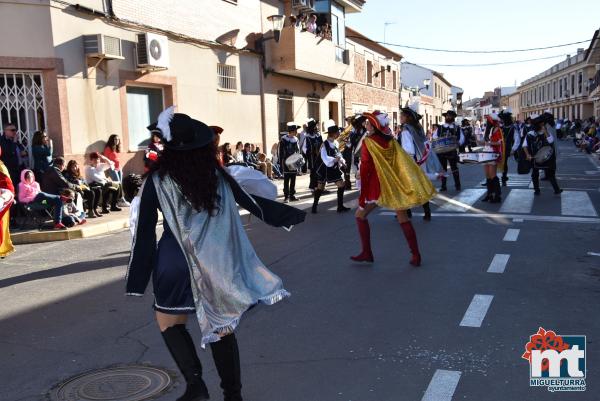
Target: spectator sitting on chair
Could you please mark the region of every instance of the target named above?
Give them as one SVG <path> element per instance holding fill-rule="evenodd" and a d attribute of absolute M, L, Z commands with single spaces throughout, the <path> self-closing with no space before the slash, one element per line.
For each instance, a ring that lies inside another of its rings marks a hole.
<path fill-rule="evenodd" d="M 119 183 L 119 185 L 122 183 L 123 175 L 120 165 L 119 154 L 121 151 L 121 142 L 119 136 L 112 134 L 109 138 L 102 154 L 107 157 L 113 163 L 108 173 L 113 182 Z M 129 207 L 130 205 L 126 200 L 121 197 L 118 201 L 118 207 Z M 120 191 L 120 192 L 122 196 L 122 191 Z"/>
<path fill-rule="evenodd" d="M 25 204 L 32 204 L 49 207 L 47 208 L 54 207 L 54 214 L 53 218 L 54 224 L 54 229 L 66 229 L 65 225 L 62 223 L 63 209 L 63 204 L 59 195 L 41 192 L 39 183 L 35 181 L 35 176 L 33 171 L 26 169 L 21 172 L 21 180 L 18 185 L 18 202 Z"/>
<path fill-rule="evenodd" d="M 64 175 L 67 180 L 78 188 L 75 191 L 79 194 L 81 194 L 87 203 L 88 211 L 87 218 L 103 217 L 97 209 L 97 208 L 102 198 L 102 189 L 99 187 L 90 187 L 86 181 L 82 176 L 77 161 L 71 160 L 67 163 L 67 167 Z"/>
<path fill-rule="evenodd" d="M 65 169 L 65 159 L 62 157 L 58 157 L 54 159 L 52 166 L 43 175 L 41 185 L 43 191 L 50 194 L 55 195 L 59 195 L 63 189 L 70 189 L 75 190 L 76 186 L 68 182 L 64 176 L 63 173 Z"/>
<path fill-rule="evenodd" d="M 243 154 L 244 146 L 242 142 L 240 141 L 238 142 L 237 142 L 235 150 L 233 154 L 233 157 L 236 163 L 243 163 L 244 161 Z"/>
<path fill-rule="evenodd" d="M 53 148 L 53 143 L 45 131 L 36 131 L 33 136 L 32 142 L 33 168 L 34 173 L 39 177 L 43 177 L 44 173 L 51 167 Z"/>
<path fill-rule="evenodd" d="M 242 153 L 243 157 L 243 162 L 245 163 L 250 167 L 254 167 L 252 168 L 258 169 L 258 159 L 257 161 L 256 156 L 251 150 L 251 144 L 249 143 L 245 143 L 243 149 Z"/>
<path fill-rule="evenodd" d="M 263 153 L 258 153 L 257 157 L 258 159 L 258 164 L 259 168 L 269 179 L 273 179 L 273 166 L 271 162 L 267 159 L 265 154 Z"/>
<path fill-rule="evenodd" d="M 110 213 L 110 211 L 121 211 L 122 209 L 117 206 L 117 202 L 121 197 L 120 184 L 108 180 L 105 174 L 106 170 L 110 169 L 112 165 L 112 161 L 97 152 L 93 152 L 89 155 L 90 163 L 86 168 L 86 180 L 91 188 L 98 187 L 102 189 L 102 214 Z M 109 202 L 111 206 L 109 211 L 108 207 Z"/>
<path fill-rule="evenodd" d="M 63 213 L 62 222 L 65 226 L 70 228 L 77 224 L 81 225 L 86 223 L 85 212 L 77 207 L 75 201 L 75 192 L 69 189 L 66 189 L 62 191 L 60 198 L 63 204 Z"/>
<path fill-rule="evenodd" d="M 223 161 L 223 165 L 227 165 L 230 163 L 234 162 L 234 159 L 232 154 L 231 151 L 230 143 L 224 143 L 221 147 L 221 153 Z"/>

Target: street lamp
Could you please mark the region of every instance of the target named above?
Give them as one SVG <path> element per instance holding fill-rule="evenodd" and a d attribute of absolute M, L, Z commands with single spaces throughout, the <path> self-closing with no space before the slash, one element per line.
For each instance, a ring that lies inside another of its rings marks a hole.
<path fill-rule="evenodd" d="M 282 28 L 283 28 L 285 17 L 282 15 L 272 15 L 267 17 L 267 20 L 271 22 L 274 35 L 275 42 L 279 42 Z"/>

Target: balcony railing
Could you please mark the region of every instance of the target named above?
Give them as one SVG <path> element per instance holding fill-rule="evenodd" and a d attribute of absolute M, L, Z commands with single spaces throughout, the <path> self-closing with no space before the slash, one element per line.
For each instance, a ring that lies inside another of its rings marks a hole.
<path fill-rule="evenodd" d="M 599 86 L 600 86 L 600 70 L 598 71 L 597 71 L 594 77 L 590 83 L 588 91 L 590 94 Z"/>

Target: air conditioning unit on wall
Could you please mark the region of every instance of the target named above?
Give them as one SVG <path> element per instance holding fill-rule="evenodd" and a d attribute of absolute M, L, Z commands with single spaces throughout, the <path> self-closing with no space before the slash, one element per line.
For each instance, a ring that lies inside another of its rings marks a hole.
<path fill-rule="evenodd" d="M 170 67 L 169 59 L 168 38 L 165 36 L 152 33 L 139 33 L 137 36 L 136 57 L 137 67 L 140 69 L 166 69 Z"/>
<path fill-rule="evenodd" d="M 93 35 L 83 35 L 84 54 L 88 57 L 112 60 L 111 59 L 123 60 L 124 58 L 122 54 L 121 39 L 101 34 L 95 34 Z"/>
<path fill-rule="evenodd" d="M 315 9 L 315 0 L 292 0 L 292 9 L 296 11 L 303 12 L 307 12 L 314 11 Z"/>

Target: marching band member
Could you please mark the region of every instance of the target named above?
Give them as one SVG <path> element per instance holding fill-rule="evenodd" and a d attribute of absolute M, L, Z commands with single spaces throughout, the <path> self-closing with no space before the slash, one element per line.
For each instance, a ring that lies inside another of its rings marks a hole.
<path fill-rule="evenodd" d="M 418 266 L 422 263 L 415 231 L 406 213 L 406 209 L 427 203 L 436 193 L 430 181 L 412 159 L 402 149 L 392 135 L 387 114 L 376 111 L 372 113 L 364 113 L 366 120 L 365 125 L 368 135 L 363 142 L 361 150 L 359 207 L 355 215 L 362 246 L 362 252 L 358 255 L 350 258 L 359 262 L 374 262 L 370 239 L 370 228 L 367 216 L 378 206 L 394 209 L 409 246 L 412 256 L 410 260 L 411 265 Z"/>
<path fill-rule="evenodd" d="M 296 192 L 295 188 L 296 178 L 298 171 L 297 169 L 288 167 L 286 163 L 287 158 L 299 152 L 298 140 L 296 136 L 299 128 L 294 122 L 287 122 L 287 129 L 288 133 L 282 137 L 279 143 L 278 154 L 278 158 L 284 177 L 284 203 L 288 203 L 290 201 L 297 201 L 297 198 L 294 196 Z"/>
<path fill-rule="evenodd" d="M 502 169 L 505 162 L 503 133 L 500 124 L 500 117 L 495 112 L 486 116 L 487 123 L 484 138 L 487 147 L 491 151 L 499 154 L 497 159 L 484 164 L 484 171 L 486 178 L 486 183 L 487 191 L 486 196 L 481 200 L 485 202 L 496 203 L 501 202 L 501 190 L 500 181 L 497 175 L 498 169 Z"/>
<path fill-rule="evenodd" d="M 316 171 L 319 161 L 319 150 L 323 142 L 323 140 L 319 131 L 317 121 L 311 118 L 308 121 L 306 125 L 306 133 L 302 145 L 302 152 L 305 156 L 306 160 L 306 165 L 310 172 L 309 189 L 314 191 L 317 185 L 317 178 Z"/>
<path fill-rule="evenodd" d="M 503 187 L 507 186 L 508 176 L 508 159 L 511 154 L 516 143 L 520 143 L 520 135 L 512 116 L 510 109 L 506 109 L 501 111 L 498 115 L 502 122 L 502 127 L 504 142 L 504 146 L 503 150 L 504 156 L 504 165 L 502 171 L 502 185 Z"/>
<path fill-rule="evenodd" d="M 466 118 L 466 117 L 462 119 L 461 124 L 461 128 L 463 132 L 464 138 L 464 144 L 460 147 L 460 152 L 463 153 L 465 152 L 466 148 L 468 148 L 469 152 L 472 152 L 472 143 L 474 142 L 473 133 L 473 129 L 468 118 Z"/>
<path fill-rule="evenodd" d="M 400 116 L 402 126 L 402 130 L 399 139 L 403 149 L 414 159 L 421 168 L 427 177 L 431 180 L 435 180 L 443 177 L 443 169 L 436 154 L 430 148 L 422 126 L 419 121 L 422 117 L 416 110 L 416 105 L 402 108 Z M 430 202 L 423 203 L 424 215 L 424 220 L 431 221 L 431 215 Z"/>
<path fill-rule="evenodd" d="M 554 144 L 555 138 L 553 134 L 553 116 L 549 113 L 545 113 L 540 116 L 538 116 L 532 120 L 532 129 L 527 133 L 522 146 L 528 160 L 532 160 L 538 152 L 544 147 L 550 147 L 552 150 L 551 155 L 546 161 L 538 163 L 535 159 L 532 161 L 533 165 L 531 177 L 534 187 L 534 195 L 540 195 L 539 176 L 540 169 L 545 170 L 545 176 L 552 186 L 555 194 L 559 194 L 564 191 L 559 187 L 555 176 L 556 168 L 556 149 Z"/>
<path fill-rule="evenodd" d="M 318 183 L 314 193 L 314 200 L 312 208 L 312 213 L 317 213 L 319 199 L 322 194 L 325 187 L 326 183 L 335 183 L 337 187 L 337 212 L 340 213 L 351 210 L 343 205 L 343 197 L 345 189 L 345 184 L 342 175 L 342 169 L 346 169 L 346 163 L 339 150 L 337 139 L 340 133 L 339 128 L 333 120 L 329 120 L 327 130 L 327 140 L 321 145 L 319 162 L 316 171 Z"/>
<path fill-rule="evenodd" d="M 455 119 L 457 115 L 452 109 L 442 114 L 445 118 L 445 123 L 439 127 L 437 131 L 433 134 L 433 138 L 435 139 L 447 137 L 455 137 L 459 147 L 463 145 L 465 141 L 464 135 L 460 127 L 455 124 Z M 461 186 L 458 165 L 458 154 L 456 149 L 448 152 L 440 153 L 437 155 L 445 172 L 449 163 L 450 165 L 456 190 L 460 192 Z M 440 191 L 447 191 L 446 180 L 447 180 L 446 176 L 443 176 Z"/>
<path fill-rule="evenodd" d="M 159 131 L 165 148 L 160 158 L 152 166 L 132 206 L 132 223 L 133 242 L 126 278 L 126 292 L 128 296 L 143 296 L 150 279 L 154 288 L 154 306 L 157 323 L 166 346 L 186 381 L 186 390 L 178 401 L 200 401 L 209 399 L 208 390 L 202 376 L 202 366 L 197 354 L 193 339 L 186 327 L 189 315 L 196 316 L 201 332 L 201 346 L 209 344 L 226 401 L 242 401 L 239 350 L 234 332 L 244 312 L 260 302 L 270 306 L 288 296 L 280 278 L 268 270 L 259 258 L 248 239 L 240 220 L 238 204 L 269 224 L 279 226 L 275 221 L 296 213 L 294 218 L 281 223 L 287 226 L 301 222 L 305 213 L 271 200 L 249 196 L 217 162 L 213 131 L 203 123 L 184 114 L 175 113 L 172 106 L 159 115 L 158 121 L 148 128 Z M 159 209 L 163 216 L 163 235 L 157 243 L 156 230 Z"/>

